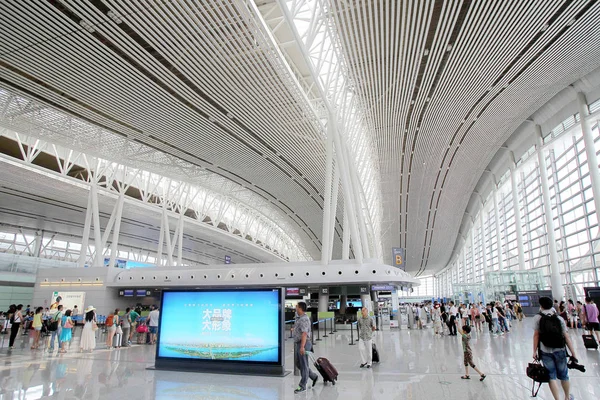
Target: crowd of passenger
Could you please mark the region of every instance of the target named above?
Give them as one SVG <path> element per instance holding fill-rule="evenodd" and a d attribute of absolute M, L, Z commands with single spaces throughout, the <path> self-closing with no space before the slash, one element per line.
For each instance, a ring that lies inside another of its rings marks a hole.
<path fill-rule="evenodd" d="M 12 351 L 20 331 L 23 336 L 31 335 L 30 350 L 37 350 L 41 347 L 49 352 L 54 352 L 56 343 L 59 353 L 66 353 L 75 334 L 75 330 L 78 325 L 82 326 L 79 344 L 79 352 L 92 352 L 97 346 L 97 333 L 101 328 L 106 334 L 106 348 L 111 349 L 131 346 L 134 334 L 138 335 L 137 342 L 141 344 L 155 344 L 159 319 L 159 309 L 155 306 L 151 306 L 147 317 L 143 317 L 141 307 L 127 307 L 123 314 L 119 308 L 100 318 L 97 314 L 94 306 L 88 306 L 81 315 L 76 305 L 71 309 L 64 309 L 60 297 L 49 307 L 32 307 L 28 304 L 26 308 L 21 304 L 10 304 L 8 311 L 0 313 L 0 334 L 9 335 L 8 349 Z"/>

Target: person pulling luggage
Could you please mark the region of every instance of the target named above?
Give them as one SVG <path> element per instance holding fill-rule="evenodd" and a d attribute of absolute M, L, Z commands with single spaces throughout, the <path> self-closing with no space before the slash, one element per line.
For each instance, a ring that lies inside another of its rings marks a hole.
<path fill-rule="evenodd" d="M 307 306 L 305 302 L 298 302 L 296 309 L 297 316 L 293 330 L 293 335 L 295 350 L 295 356 L 297 359 L 297 364 L 301 374 L 301 380 L 298 387 L 293 392 L 297 394 L 306 391 L 307 380 L 310 378 L 314 387 L 318 379 L 318 375 L 310 369 L 310 366 L 307 353 L 312 350 L 311 333 L 311 322 L 306 313 Z"/>
<path fill-rule="evenodd" d="M 358 319 L 359 341 L 359 350 L 362 362 L 359 368 L 371 368 L 373 360 L 372 355 L 373 343 L 372 338 L 375 327 L 372 318 L 369 317 L 367 307 L 362 307 L 362 316 Z"/>

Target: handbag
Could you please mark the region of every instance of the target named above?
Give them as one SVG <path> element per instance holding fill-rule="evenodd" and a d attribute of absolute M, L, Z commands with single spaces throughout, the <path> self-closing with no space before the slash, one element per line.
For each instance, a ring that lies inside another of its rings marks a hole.
<path fill-rule="evenodd" d="M 98 330 L 98 326 L 96 322 L 94 321 L 92 321 L 92 329 L 94 332 Z"/>
<path fill-rule="evenodd" d="M 144 323 L 140 323 L 140 325 L 138 325 L 137 330 L 136 328 L 137 333 L 148 333 L 149 330 L 146 324 Z"/>
<path fill-rule="evenodd" d="M 69 329 L 73 328 L 73 324 L 70 318 L 67 318 L 66 322 L 65 323 L 64 328 Z"/>
<path fill-rule="evenodd" d="M 533 380 L 532 393 L 532 397 L 536 397 L 541 387 L 542 383 L 547 383 L 550 381 L 549 377 L 549 373 L 548 369 L 541 364 L 539 360 L 533 359 L 535 360 L 527 365 L 526 372 L 527 376 Z M 537 390 L 535 390 L 535 386 L 536 382 L 539 383 Z"/>

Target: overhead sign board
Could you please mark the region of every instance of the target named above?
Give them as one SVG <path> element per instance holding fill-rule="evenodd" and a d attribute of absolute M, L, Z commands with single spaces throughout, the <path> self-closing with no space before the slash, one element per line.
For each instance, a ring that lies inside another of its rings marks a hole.
<path fill-rule="evenodd" d="M 226 255 L 225 258 L 225 264 L 231 264 L 231 256 Z"/>
<path fill-rule="evenodd" d="M 369 288 L 366 286 L 361 286 L 360 289 L 360 294 L 369 294 Z"/>
<path fill-rule="evenodd" d="M 394 266 L 403 270 L 405 270 L 405 249 L 403 248 L 398 248 L 394 247 L 393 249 L 392 247 L 392 266 Z"/>
<path fill-rule="evenodd" d="M 395 287 L 391 285 L 372 285 L 371 290 L 374 291 L 391 291 L 395 290 Z"/>
<path fill-rule="evenodd" d="M 320 293 L 325 295 L 328 294 L 329 294 L 329 287 L 321 287 L 320 289 Z"/>

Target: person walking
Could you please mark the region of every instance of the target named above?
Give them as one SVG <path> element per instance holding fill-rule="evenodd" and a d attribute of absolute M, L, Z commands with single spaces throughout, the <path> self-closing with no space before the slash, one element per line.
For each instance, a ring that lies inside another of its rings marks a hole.
<path fill-rule="evenodd" d="M 588 330 L 590 335 L 593 335 L 595 331 L 595 333 L 597 340 L 600 341 L 600 332 L 599 313 L 598 309 L 596 305 L 590 297 L 585 298 L 586 303 L 583 307 L 586 320 L 585 329 Z"/>
<path fill-rule="evenodd" d="M 62 328 L 60 336 L 60 353 L 66 353 L 65 344 L 70 342 L 72 338 L 72 328 L 75 326 L 71 317 L 72 312 L 71 310 L 67 310 L 62 318 L 61 323 Z"/>
<path fill-rule="evenodd" d="M 63 314 L 62 309 L 63 311 L 63 305 L 57 305 L 54 313 L 51 317 L 50 321 L 50 325 L 53 330 L 51 332 L 51 336 L 50 343 L 48 351 L 53 353 L 54 349 L 54 343 L 56 337 L 58 341 L 58 348 L 61 348 L 60 336 L 62 329 L 61 323 Z"/>
<path fill-rule="evenodd" d="M 128 343 L 131 344 L 131 342 L 133 335 L 136 330 L 138 322 L 141 312 L 141 310 L 137 309 L 131 311 L 129 315 L 130 321 L 130 333 L 128 339 Z"/>
<path fill-rule="evenodd" d="M 106 322 L 107 332 L 106 345 L 110 350 L 113 346 L 113 339 L 116 332 L 119 319 L 118 313 L 120 309 L 115 309 L 115 311 L 110 313 L 107 317 Z"/>
<path fill-rule="evenodd" d="M 157 307 L 153 305 L 150 312 L 148 316 L 148 324 L 150 335 L 151 335 L 150 340 L 150 344 L 155 344 L 156 342 L 157 335 L 159 322 L 159 315 L 160 317 L 159 311 Z"/>
<path fill-rule="evenodd" d="M 514 310 L 515 314 L 519 321 L 520 322 L 522 321 L 523 317 L 523 311 L 522 306 L 517 300 L 514 304 Z"/>
<path fill-rule="evenodd" d="M 571 329 L 575 329 L 577 326 L 577 311 L 574 303 L 572 299 L 568 300 L 567 308 L 569 317 L 569 321 Z"/>
<path fill-rule="evenodd" d="M 490 304 L 491 310 L 491 315 L 492 323 L 494 327 L 494 334 L 497 335 L 501 334 L 501 332 L 499 322 L 499 315 L 498 308 L 492 303 Z"/>
<path fill-rule="evenodd" d="M 306 391 L 306 387 L 308 379 L 312 379 L 312 386 L 314 387 L 318 379 L 318 375 L 310 369 L 310 366 L 307 352 L 312 351 L 311 334 L 311 322 L 306 313 L 307 306 L 305 302 L 298 302 L 296 309 L 297 316 L 293 330 L 293 337 L 295 349 L 296 362 L 301 374 L 301 380 L 298 387 L 293 392 L 297 394 Z"/>
<path fill-rule="evenodd" d="M 130 314 L 131 310 L 128 306 L 126 309 L 125 315 L 123 316 L 121 325 L 122 331 L 121 342 L 118 346 L 127 347 L 129 346 L 129 339 L 131 327 L 131 321 Z"/>
<path fill-rule="evenodd" d="M 363 306 L 361 317 L 358 319 L 357 324 L 359 332 L 359 350 L 362 362 L 359 368 L 372 368 L 372 358 L 373 346 L 372 337 L 375 330 L 375 326 L 371 317 L 369 317 L 367 308 Z"/>
<path fill-rule="evenodd" d="M 575 350 L 567 331 L 567 325 L 563 318 L 557 315 L 556 311 L 553 307 L 552 299 L 548 297 L 543 297 L 539 298 L 540 312 L 534 318 L 533 353 L 534 359 L 541 360 L 542 364 L 548 371 L 550 380 L 549 383 L 550 389 L 555 400 L 570 399 L 570 387 L 567 363 L 567 355 L 565 346 L 569 348 L 571 361 L 577 362 Z M 560 394 L 560 390 L 558 380 L 564 393 L 564 398 Z"/>
<path fill-rule="evenodd" d="M 98 328 L 96 321 L 95 309 L 93 306 L 89 306 L 85 309 L 84 326 L 82 332 L 80 343 L 80 352 L 87 351 L 91 352 L 95 349 L 96 345 L 96 340 L 95 333 Z"/>
<path fill-rule="evenodd" d="M 9 350 L 12 350 L 14 347 L 14 343 L 18 333 L 21 324 L 24 318 L 22 314 L 23 305 L 19 304 L 11 315 L 9 315 L 9 319 L 11 324 L 11 327 L 9 343 Z"/>
<path fill-rule="evenodd" d="M 449 317 L 448 322 L 448 327 L 450 332 L 449 335 L 452 336 L 457 336 L 456 323 L 455 323 L 458 312 L 458 310 L 453 301 L 450 301 L 449 305 L 450 305 Z"/>
<path fill-rule="evenodd" d="M 461 304 L 459 309 L 459 313 L 461 317 L 462 321 L 462 326 L 466 326 L 469 325 L 469 313 L 466 305 L 465 304 Z"/>
<path fill-rule="evenodd" d="M 458 321 L 456 321 L 458 332 L 462 336 L 463 353 L 464 357 L 463 358 L 465 369 L 465 375 L 460 378 L 466 380 L 470 379 L 469 370 L 469 366 L 475 370 L 480 376 L 480 381 L 483 381 L 487 376 L 477 368 L 474 363 L 473 358 L 472 350 L 470 344 L 471 335 L 470 337 L 471 327 L 467 325 L 462 327 L 458 326 Z"/>
<path fill-rule="evenodd" d="M 33 317 L 32 327 L 34 328 L 34 342 L 32 346 L 31 347 L 32 351 L 34 349 L 38 349 L 41 333 L 43 323 L 42 321 L 43 311 L 43 307 L 38 307 L 35 311 L 35 313 Z"/>
<path fill-rule="evenodd" d="M 442 322 L 442 318 L 440 308 L 440 306 L 436 301 L 431 311 L 431 315 L 433 326 L 435 336 L 439 335 L 443 335 Z"/>

